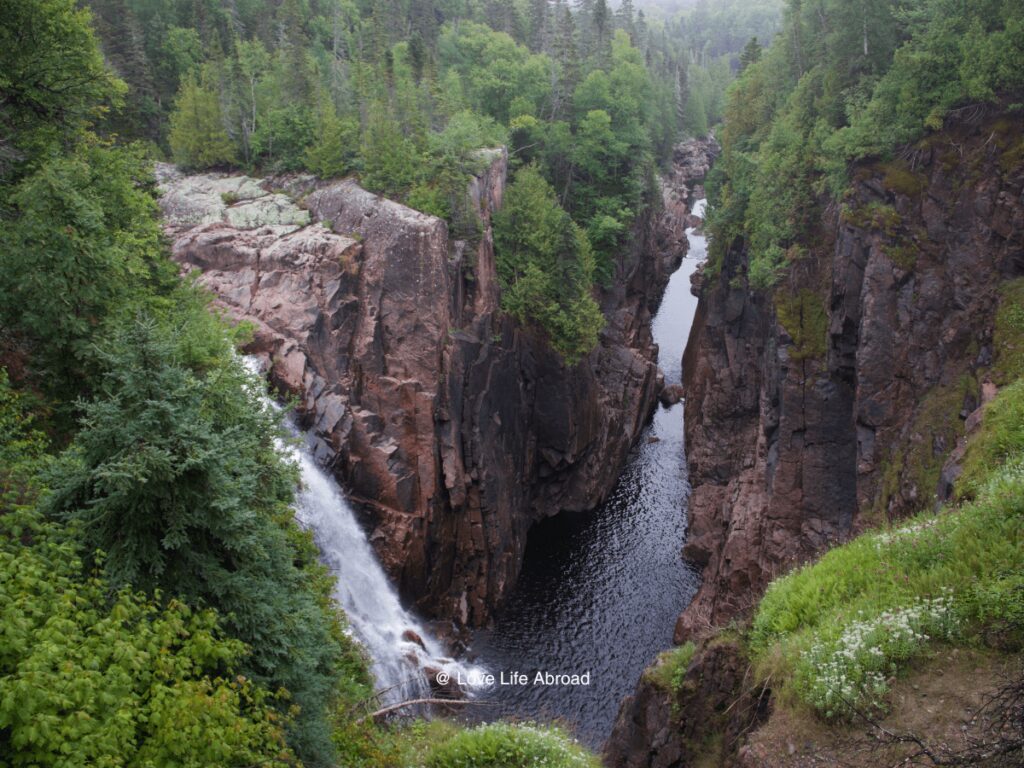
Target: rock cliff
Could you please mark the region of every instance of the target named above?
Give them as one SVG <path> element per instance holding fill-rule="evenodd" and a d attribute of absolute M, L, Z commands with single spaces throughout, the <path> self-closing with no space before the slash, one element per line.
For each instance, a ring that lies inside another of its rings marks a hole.
<path fill-rule="evenodd" d="M 746 279 L 748 256 L 740 242 L 693 284 L 700 304 L 684 359 L 687 456 L 693 488 L 686 556 L 703 568 L 703 587 L 677 624 L 676 640 L 697 639 L 697 652 L 684 678 L 727 693 L 737 705 L 687 719 L 703 694 L 691 684 L 666 693 L 645 680 L 623 707 L 606 751 L 607 765 L 668 767 L 695 764 L 734 765 L 742 734 L 757 727 L 767 710 L 770 691 L 762 690 L 751 704 L 749 689 L 709 654 L 723 642 L 720 628 L 708 641 L 710 630 L 750 611 L 771 578 L 865 528 L 947 499 L 965 434 L 1005 376 L 992 340 L 998 313 L 1024 272 L 1024 119 L 976 112 L 902 152 L 894 162 L 867 162 L 854 169 L 851 187 L 841 206 L 828 207 L 804 259 L 790 263 L 780 284 L 771 292 L 751 290 Z"/>
<path fill-rule="evenodd" d="M 703 281 L 697 320 L 685 357 L 687 451 L 693 490 L 686 556 L 704 567 L 704 586 L 679 623 L 678 640 L 745 610 L 772 577 L 869 524 L 895 518 L 935 502 L 941 467 L 990 384 L 992 328 L 1003 282 L 1024 272 L 1024 208 L 1020 159 L 1012 154 L 1021 129 L 1019 118 L 991 117 L 974 123 L 960 122 L 905 152 L 903 159 L 860 166 L 842 206 L 829 209 L 807 258 L 793 264 L 772 294 L 747 290 L 743 247 L 732 249 L 716 278 Z"/>
<path fill-rule="evenodd" d="M 269 357 L 273 383 L 296 396 L 318 443 L 318 450 L 366 512 L 372 542 L 403 595 L 425 613 L 473 626 L 484 624 L 518 576 L 528 530 L 535 521 L 561 511 L 593 508 L 609 492 L 628 453 L 655 404 L 660 384 L 649 327 L 650 314 L 685 251 L 685 209 L 674 203 L 651 210 L 638 221 L 634 246 L 619 255 L 611 285 L 600 296 L 607 323 L 596 350 L 570 370 L 529 330 L 518 327 L 498 311 L 499 295 L 489 217 L 501 204 L 508 161 L 503 150 L 487 154 L 488 168 L 472 181 L 469 189 L 482 225 L 478 243 L 452 239 L 445 222 L 369 193 L 350 180 L 321 184 L 307 178 L 262 181 L 234 176 L 184 176 L 165 165 L 159 169 L 163 208 L 175 258 L 187 268 L 197 268 L 223 308 L 257 327 L 251 350 Z"/>

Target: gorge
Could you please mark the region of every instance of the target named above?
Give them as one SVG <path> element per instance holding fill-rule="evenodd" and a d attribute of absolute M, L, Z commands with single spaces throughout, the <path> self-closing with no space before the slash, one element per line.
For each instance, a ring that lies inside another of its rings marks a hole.
<path fill-rule="evenodd" d="M 1009 0 L 0 0 L 0 765 L 12 768 L 807 768 L 813 766 L 1020 768 L 1024 748 L 1024 5 Z"/>
<path fill-rule="evenodd" d="M 770 580 L 867 529 L 926 505 L 930 510 L 952 499 L 970 437 L 977 438 L 985 412 L 1019 353 L 1017 332 L 1005 325 L 1024 269 L 1022 167 L 1006 163 L 1000 136 L 1020 135 L 1020 118 L 984 111 L 965 120 L 952 120 L 916 152 L 912 171 L 897 162 L 859 166 L 844 208 L 827 211 L 813 263 L 795 263 L 773 293 L 750 290 L 746 278 L 749 253 L 740 245 L 730 249 L 717 274 L 698 277 L 700 304 L 684 360 L 687 455 L 691 478 L 690 529 L 684 552 L 703 572 L 703 584 L 676 624 L 675 642 L 697 641 L 693 656 L 679 672 L 677 690 L 666 690 L 647 678 L 624 704 L 605 756 L 609 765 L 660 768 L 690 764 L 701 756 L 755 767 L 771 753 L 782 764 L 776 745 L 758 746 L 757 728 L 771 734 L 772 683 L 758 680 L 742 636 L 728 628 L 730 619 L 748 620 Z M 791 758 L 849 759 L 833 744 L 810 741 Z M 969 685 L 941 693 L 964 706 Z M 905 259 L 899 243 L 913 243 L 914 260 Z"/>
<path fill-rule="evenodd" d="M 495 617 L 494 627 L 474 633 L 472 649 L 479 661 L 491 668 L 592 673 L 590 685 L 555 688 L 534 685 L 500 686 L 480 693 L 481 699 L 495 701 L 497 706 L 486 714 L 543 719 L 557 718 L 589 745 L 599 747 L 608 736 L 621 699 L 632 690 L 642 671 L 670 644 L 676 617 L 693 596 L 699 582 L 699 572 L 680 558 L 686 527 L 687 478 L 681 402 L 659 406 L 631 453 L 610 495 L 598 508 L 575 514 L 564 513 L 537 525 L 530 531 L 523 569 L 512 595 Z M 682 356 L 697 303 L 689 281 L 707 255 L 704 237 L 692 226 L 687 228 L 688 250 L 680 267 L 672 274 L 651 325 L 666 389 L 680 385 Z M 705 200 L 694 200 L 689 222 L 702 216 Z"/>
<path fill-rule="evenodd" d="M 474 635 L 471 651 L 483 667 L 578 672 L 604 658 L 584 702 L 558 689 L 538 688 L 531 703 L 497 694 L 502 712 L 560 714 L 596 745 L 607 735 L 619 699 L 671 638 L 671 624 L 696 586 L 680 557 L 687 495 L 680 405 L 656 406 L 657 396 L 679 389 L 682 353 L 695 307 L 688 281 L 707 251 L 695 229 L 701 214 L 700 185 L 717 150 L 712 139 L 679 145 L 659 206 L 639 220 L 635 245 L 623 255 L 602 301 L 608 321 L 599 349 L 571 373 L 528 333 L 496 314 L 496 286 L 490 230 L 475 244 L 447 243 L 444 223 L 364 192 L 352 183 L 318 184 L 301 177 L 262 182 L 240 176 L 184 176 L 171 167 L 160 168 L 163 210 L 175 257 L 215 293 L 219 307 L 256 327 L 247 351 L 266 361 L 269 376 L 283 393 L 297 396 L 302 423 L 310 428 L 311 457 L 299 456 L 306 475 L 311 458 L 333 469 L 370 525 L 370 540 L 392 580 L 421 613 L 471 626 L 487 623 L 510 591 L 515 597 L 493 628 Z M 502 202 L 506 158 L 499 151 L 469 189 L 484 222 Z M 354 627 L 377 657 L 382 650 L 375 632 L 387 631 L 394 646 L 385 656 L 397 656 L 404 641 L 391 613 L 384 628 Z M 565 596 L 554 626 L 531 629 L 532 621 L 550 612 L 544 584 Z M 311 526 L 322 546 L 331 512 L 308 512 L 300 498 L 300 521 Z M 541 550 L 519 591 L 512 590 L 530 537 Z M 400 662 L 377 680 L 388 687 L 406 666 Z M 342 601 L 351 617 L 365 614 L 350 598 Z M 612 635 L 623 640 L 619 652 L 606 646 Z M 334 496 L 335 515 L 352 516 Z M 613 470 L 629 459 L 624 476 Z M 558 512 L 556 522 L 536 522 Z"/>

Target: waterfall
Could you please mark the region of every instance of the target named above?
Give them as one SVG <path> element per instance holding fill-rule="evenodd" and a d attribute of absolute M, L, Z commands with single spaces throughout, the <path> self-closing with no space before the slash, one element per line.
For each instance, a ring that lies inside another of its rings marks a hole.
<path fill-rule="evenodd" d="M 378 560 L 344 493 L 332 475 L 318 464 L 305 436 L 289 416 L 288 426 L 296 439 L 282 446 L 300 469 L 300 486 L 296 495 L 296 518 L 300 525 L 312 532 L 323 562 L 336 578 L 335 599 L 345 612 L 352 635 L 364 646 L 371 661 L 371 669 L 383 703 L 392 703 L 429 693 L 428 673 L 445 672 L 451 680 L 470 680 L 479 674 L 475 670 L 449 658 L 439 643 L 421 623 L 404 607 Z M 245 357 L 245 366 L 259 374 L 261 365 L 259 358 Z M 279 410 L 279 406 L 264 395 L 261 385 L 260 393 L 269 406 Z"/>

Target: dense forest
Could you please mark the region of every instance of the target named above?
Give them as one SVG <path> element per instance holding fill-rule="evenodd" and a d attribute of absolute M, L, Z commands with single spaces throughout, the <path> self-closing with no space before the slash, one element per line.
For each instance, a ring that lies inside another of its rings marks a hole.
<path fill-rule="evenodd" d="M 927 0 L 911 3 L 870 0 L 862 3 L 792 0 L 786 6 L 782 32 L 764 53 L 752 46 L 746 58 L 752 62 L 729 93 L 721 136 L 725 156 L 715 169 L 710 222 L 713 261 L 719 264 L 725 251 L 743 242 L 751 251 L 749 279 L 753 288 L 770 288 L 786 266 L 808 256 L 816 224 L 830 201 L 841 200 L 848 182 L 851 162 L 872 156 L 895 160 L 891 175 L 897 182 L 915 183 L 906 163 L 908 144 L 942 127 L 944 119 L 956 108 L 991 103 L 1014 104 L 1024 84 L 1024 9 L 1011 0 L 963 3 L 952 0 Z"/>
<path fill-rule="evenodd" d="M 384 2 L 322 1 L 227 3 L 173 0 L 98 0 L 90 3 L 106 60 L 127 85 L 123 108 L 110 113 L 99 127 L 104 134 L 145 141 L 186 168 L 237 167 L 267 171 L 310 171 L 326 178 L 356 173 L 362 186 L 449 220 L 457 235 L 472 238 L 477 225 L 463 195 L 467 176 L 480 164 L 478 149 L 508 144 L 515 167 L 535 166 L 543 183 L 528 174 L 512 194 L 523 203 L 512 223 L 519 232 L 551 231 L 551 237 L 525 239 L 505 231 L 502 250 L 506 309 L 521 318 L 533 317 L 570 363 L 592 348 L 603 321 L 589 291 L 609 278 L 611 255 L 623 246 L 635 216 L 652 201 L 653 174 L 681 135 L 704 135 L 721 115 L 725 89 L 739 63 L 738 53 L 751 36 L 770 35 L 779 14 L 774 2 L 759 3 L 736 19 L 737 2 L 650 22 L 627 1 L 614 10 L 605 2 L 482 2 L 415 0 Z M 550 205 L 563 208 L 579 230 L 539 220 Z"/>

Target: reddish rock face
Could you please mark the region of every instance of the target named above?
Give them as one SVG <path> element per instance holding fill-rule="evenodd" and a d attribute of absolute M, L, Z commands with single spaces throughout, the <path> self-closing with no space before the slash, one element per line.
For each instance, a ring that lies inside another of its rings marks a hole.
<path fill-rule="evenodd" d="M 820 234 L 823 246 L 791 269 L 773 296 L 749 291 L 744 284 L 746 254 L 738 249 L 728 255 L 718 278 L 694 283 L 701 302 L 684 360 L 687 457 L 693 489 L 686 556 L 704 568 L 704 586 L 677 626 L 677 642 L 752 607 L 771 578 L 857 532 L 864 521 L 897 517 L 934 504 L 938 472 L 982 394 L 992 357 L 992 330 L 1001 281 L 1024 274 L 1024 168 L 1003 162 L 990 123 L 953 126 L 916 154 L 911 185 L 888 166 L 859 168 L 846 215 L 829 214 Z M 779 319 L 778 304 L 805 291 L 821 313 L 823 352 L 808 356 L 797 354 L 793 339 Z M 946 486 L 957 472 L 952 467 L 944 473 Z"/>
<path fill-rule="evenodd" d="M 490 215 L 500 204 L 506 177 L 506 154 L 491 152 L 489 168 L 469 185 L 484 229 L 477 244 L 451 239 L 445 222 L 367 192 L 350 180 L 319 185 L 307 178 L 274 180 L 274 186 L 307 194 L 297 214 L 253 180 L 218 176 L 184 177 L 162 166 L 163 205 L 175 258 L 185 266 L 202 270 L 201 280 L 233 316 L 253 322 L 257 330 L 250 351 L 270 358 L 272 382 L 296 396 L 318 444 L 318 456 L 332 467 L 356 502 L 365 508 L 375 549 L 404 596 L 425 613 L 469 625 L 483 625 L 517 578 L 529 528 L 535 521 L 560 511 L 591 509 L 611 490 L 629 450 L 655 405 L 660 382 L 648 323 L 669 278 L 685 253 L 684 225 L 671 207 L 638 221 L 634 246 L 618 256 L 613 283 L 600 297 L 607 321 L 598 347 L 576 367 L 567 369 L 543 341 L 500 314 Z M 261 205 L 281 224 L 248 228 Z M 307 209 L 315 224 L 301 226 Z M 247 205 L 245 217 L 232 210 Z"/>
<path fill-rule="evenodd" d="M 623 701 L 612 733 L 603 749 L 603 764 L 609 768 L 684 768 L 698 764 L 730 765 L 727 759 L 747 733 L 767 720 L 770 713 L 770 689 L 751 688 L 749 662 L 742 649 L 734 642 L 719 643 L 699 649 L 682 676 L 677 690 L 665 690 L 645 675 L 640 681 L 634 694 Z M 708 750 L 711 744 L 717 745 L 716 753 Z"/>

